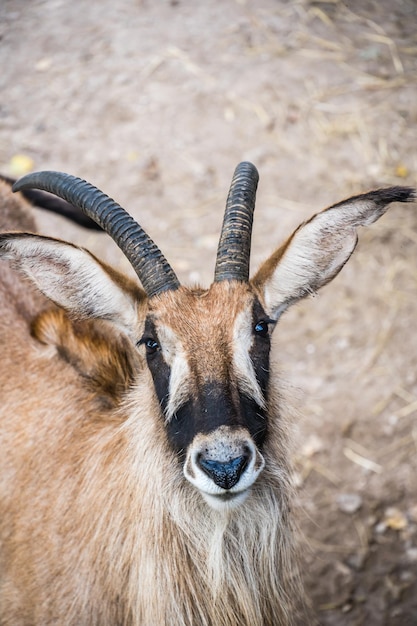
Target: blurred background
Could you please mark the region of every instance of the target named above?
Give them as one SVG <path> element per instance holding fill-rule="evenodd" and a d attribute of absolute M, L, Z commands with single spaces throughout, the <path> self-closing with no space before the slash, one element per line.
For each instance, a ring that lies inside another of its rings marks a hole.
<path fill-rule="evenodd" d="M 39 169 L 61 170 L 87 179 L 122 204 L 157 242 L 182 281 L 210 284 L 225 200 L 235 164 L 250 159 L 259 168 L 260 178 L 253 241 L 254 269 L 299 223 L 313 213 L 348 196 L 389 185 L 417 185 L 417 5 L 415 0 L 294 0 L 156 0 L 30 0 L 0 0 L 0 172 L 15 177 Z M 358 251 L 334 283 L 287 314 L 276 332 L 275 351 L 294 427 L 294 456 L 298 499 L 295 510 L 303 535 L 303 573 L 316 620 L 324 625 L 411 625 L 417 622 L 417 206 L 395 204 L 381 221 L 361 233 Z M 130 266 L 106 235 L 88 232 L 51 215 L 37 212 L 40 231 L 81 244 L 125 272 Z"/>

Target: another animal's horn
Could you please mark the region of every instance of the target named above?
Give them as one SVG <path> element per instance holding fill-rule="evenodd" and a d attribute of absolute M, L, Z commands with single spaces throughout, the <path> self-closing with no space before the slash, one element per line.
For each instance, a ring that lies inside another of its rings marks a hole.
<path fill-rule="evenodd" d="M 26 189 L 22 191 L 23 196 L 33 205 L 44 210 L 49 211 L 62 216 L 83 227 L 91 230 L 102 231 L 101 227 L 82 212 L 71 204 L 62 199 L 43 191 L 35 189 Z M 0 181 L 4 181 L 11 187 L 15 184 L 16 180 L 0 173 Z"/>
<path fill-rule="evenodd" d="M 16 182 L 13 187 L 13 191 L 19 191 L 29 188 L 39 189 L 53 193 L 79 208 L 109 234 L 128 259 L 139 278 L 148 297 L 154 296 L 164 291 L 177 289 L 180 284 L 174 272 L 156 245 L 137 222 L 119 205 L 111 198 L 89 183 L 79 178 L 60 172 L 45 171 L 28 174 Z"/>
<path fill-rule="evenodd" d="M 214 279 L 216 283 L 225 280 L 237 280 L 246 283 L 249 279 L 249 271 L 252 225 L 257 186 L 259 178 L 258 172 L 254 165 L 248 162 L 242 162 L 236 167 L 227 200 L 225 214 L 218 248 Z"/>

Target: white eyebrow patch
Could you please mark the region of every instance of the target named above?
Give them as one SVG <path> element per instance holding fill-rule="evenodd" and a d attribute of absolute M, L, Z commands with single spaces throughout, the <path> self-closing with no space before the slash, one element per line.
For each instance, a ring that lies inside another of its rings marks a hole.
<path fill-rule="evenodd" d="M 258 382 L 250 354 L 254 339 L 252 325 L 253 327 L 252 312 L 249 308 L 237 314 L 233 330 L 233 365 L 240 390 L 249 397 L 254 399 L 260 407 L 265 408 L 265 400 Z"/>
<path fill-rule="evenodd" d="M 188 400 L 190 392 L 190 371 L 186 355 L 181 342 L 172 329 L 166 326 L 158 326 L 158 336 L 161 345 L 162 355 L 167 364 L 170 368 L 170 377 L 169 384 L 168 401 L 165 413 L 168 422 L 182 405 Z"/>

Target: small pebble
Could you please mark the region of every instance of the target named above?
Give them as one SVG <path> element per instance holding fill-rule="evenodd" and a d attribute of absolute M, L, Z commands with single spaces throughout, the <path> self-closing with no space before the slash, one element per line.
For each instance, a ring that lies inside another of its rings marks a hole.
<path fill-rule="evenodd" d="M 374 529 L 376 534 L 383 534 L 385 533 L 387 529 L 387 525 L 382 521 L 376 524 Z"/>
<path fill-rule="evenodd" d="M 363 568 L 367 557 L 367 553 L 363 550 L 362 552 L 349 555 L 346 562 L 353 569 L 357 571 L 361 571 Z"/>
<path fill-rule="evenodd" d="M 412 547 L 407 550 L 406 553 L 408 561 L 413 563 L 417 563 L 417 549 L 416 547 Z"/>
<path fill-rule="evenodd" d="M 363 502 L 362 498 L 359 494 L 349 493 L 339 494 L 336 499 L 337 504 L 340 511 L 349 514 L 353 514 L 357 512 L 361 507 Z"/>

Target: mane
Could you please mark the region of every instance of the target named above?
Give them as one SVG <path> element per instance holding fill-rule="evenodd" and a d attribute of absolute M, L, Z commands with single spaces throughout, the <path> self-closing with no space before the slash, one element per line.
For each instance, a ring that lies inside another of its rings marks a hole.
<path fill-rule="evenodd" d="M 150 542 L 146 542 L 142 536 L 140 544 L 145 553 L 137 561 L 138 572 L 131 572 L 128 596 L 129 610 L 135 624 L 173 624 L 180 626 L 237 626 L 274 626 L 293 624 L 296 616 L 295 601 L 303 596 L 294 557 L 296 532 L 290 511 L 292 497 L 291 472 L 287 462 L 288 433 L 285 422 L 274 412 L 272 432 L 264 451 L 267 464 L 244 504 L 238 508 L 220 512 L 212 509 L 195 489 L 183 480 L 178 460 L 172 459 L 162 479 L 158 471 L 146 481 L 148 494 L 141 493 L 140 499 L 147 501 L 145 531 L 149 533 Z M 149 593 L 146 602 L 146 589 L 161 589 L 163 594 Z M 158 467 L 158 461 L 154 457 L 152 466 Z M 157 433 L 149 433 L 145 435 L 155 437 Z M 167 448 L 164 454 L 171 454 Z"/>

